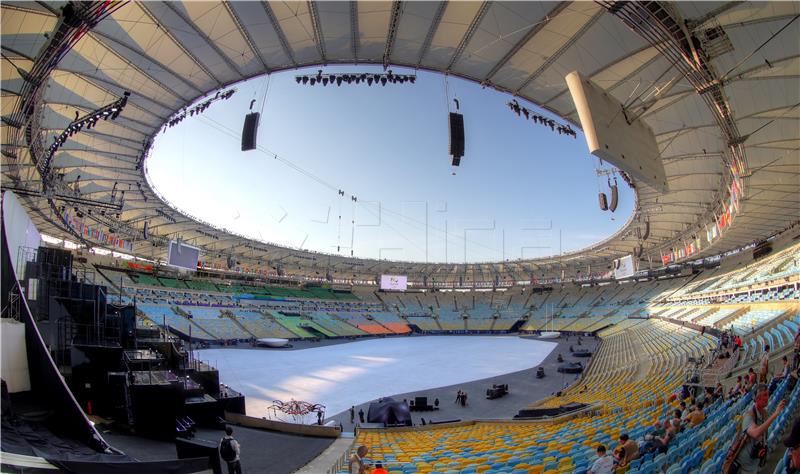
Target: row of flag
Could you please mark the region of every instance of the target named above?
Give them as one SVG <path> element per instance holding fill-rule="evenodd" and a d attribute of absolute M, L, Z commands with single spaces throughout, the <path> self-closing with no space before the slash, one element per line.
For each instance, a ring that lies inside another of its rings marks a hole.
<path fill-rule="evenodd" d="M 129 252 L 133 252 L 133 241 L 120 238 L 114 234 L 105 231 L 101 228 L 97 226 L 88 225 L 81 219 L 70 215 L 69 212 L 65 212 L 62 217 L 65 224 L 77 233 L 81 235 L 85 238 L 89 239 L 104 245 Z"/>
<path fill-rule="evenodd" d="M 706 224 L 705 228 L 706 234 L 705 243 L 710 244 L 721 236 L 724 230 L 732 225 L 735 217 L 740 211 L 740 199 L 744 195 L 743 182 L 741 176 L 742 166 L 737 159 L 729 168 L 732 178 L 729 190 L 729 195 L 728 200 L 721 203 L 722 205 L 721 213 L 715 214 L 715 218 L 713 223 Z M 661 254 L 661 260 L 663 265 L 676 262 L 699 252 L 703 246 L 700 237 L 696 235 L 690 241 L 686 242 L 680 247 L 671 248 L 671 252 Z"/>

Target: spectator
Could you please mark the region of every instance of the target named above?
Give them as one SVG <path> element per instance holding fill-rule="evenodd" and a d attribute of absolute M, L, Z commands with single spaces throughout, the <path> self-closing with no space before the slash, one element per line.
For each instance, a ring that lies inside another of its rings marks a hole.
<path fill-rule="evenodd" d="M 350 411 L 349 409 L 350 417 L 350 421 L 352 425 L 355 421 L 355 411 L 354 406 L 351 406 Z"/>
<path fill-rule="evenodd" d="M 620 444 L 615 450 L 615 457 L 620 467 L 627 466 L 632 461 L 639 457 L 639 448 L 637 442 L 629 438 L 628 434 L 621 434 L 619 440 Z"/>
<path fill-rule="evenodd" d="M 740 474 L 757 474 L 761 462 L 766 456 L 766 436 L 768 428 L 777 417 L 785 405 L 785 400 L 781 401 L 772 415 L 766 417 L 766 409 L 769 399 L 769 394 L 767 386 L 763 384 L 758 384 L 753 388 L 754 402 L 745 413 L 742 420 L 742 429 L 747 433 L 748 437 L 737 458 L 737 462 L 741 466 Z"/>
<path fill-rule="evenodd" d="M 363 409 L 359 409 L 358 415 L 359 417 L 360 423 L 365 423 L 364 413 Z"/>
<path fill-rule="evenodd" d="M 673 417 L 671 421 L 669 422 L 673 423 L 677 422 L 677 426 L 679 427 L 679 430 L 682 430 L 683 424 L 682 425 L 683 421 L 682 418 L 683 414 L 681 410 L 677 409 L 675 409 L 673 413 Z"/>
<path fill-rule="evenodd" d="M 746 392 L 750 392 L 755 385 L 757 380 L 756 375 L 753 368 L 751 366 L 748 371 L 745 387 Z"/>
<path fill-rule="evenodd" d="M 776 375 L 774 378 L 779 380 L 780 381 L 784 379 L 790 375 L 791 369 L 788 358 L 787 356 L 783 356 L 782 359 L 783 366 L 781 371 L 780 374 Z"/>
<path fill-rule="evenodd" d="M 694 408 L 688 417 L 688 423 L 689 427 L 693 428 L 697 426 L 705 420 L 705 416 L 701 405 L 699 404 L 694 407 Z"/>
<path fill-rule="evenodd" d="M 368 454 L 368 449 L 365 445 L 360 445 L 357 449 L 355 453 L 350 457 L 349 461 L 348 470 L 349 474 L 366 474 L 368 466 L 364 461 L 364 457 Z"/>
<path fill-rule="evenodd" d="M 724 389 L 721 383 L 719 382 L 718 381 L 714 390 L 714 396 L 715 400 L 720 399 L 724 397 Z"/>
<path fill-rule="evenodd" d="M 743 387 L 743 383 L 742 376 L 740 375 L 738 376 L 737 377 L 737 381 L 735 385 L 730 388 L 729 393 L 729 398 L 735 398 L 739 396 Z"/>
<path fill-rule="evenodd" d="M 788 448 L 789 453 L 785 474 L 795 474 L 800 473 L 800 418 L 795 420 L 795 421 L 790 432 L 783 441 L 784 446 Z"/>
<path fill-rule="evenodd" d="M 794 359 L 793 363 L 794 369 L 800 368 L 800 328 L 798 328 L 798 331 L 794 339 Z"/>
<path fill-rule="evenodd" d="M 384 469 L 382 463 L 380 462 L 376 462 L 375 467 L 376 468 L 372 470 L 370 474 L 389 474 L 387 470 Z"/>
<path fill-rule="evenodd" d="M 769 370 L 770 345 L 766 344 L 764 348 L 764 351 L 761 357 L 760 362 L 759 383 L 767 383 L 767 378 Z"/>
<path fill-rule="evenodd" d="M 221 440 L 218 449 L 222 460 L 226 462 L 228 470 L 228 474 L 242 474 L 242 470 L 240 460 L 240 443 L 232 437 L 233 429 L 229 424 L 225 429 L 225 435 Z"/>
<path fill-rule="evenodd" d="M 600 444 L 597 448 L 598 459 L 593 464 L 591 468 L 586 474 L 613 474 L 615 469 L 615 461 L 613 457 L 606 455 L 606 447 Z"/>

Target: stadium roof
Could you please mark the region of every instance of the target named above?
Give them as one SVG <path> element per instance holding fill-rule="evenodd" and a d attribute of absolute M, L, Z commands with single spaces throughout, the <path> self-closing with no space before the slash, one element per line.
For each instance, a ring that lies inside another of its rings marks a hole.
<path fill-rule="evenodd" d="M 209 257 L 281 265 L 288 274 L 312 274 L 325 270 L 344 277 L 392 273 L 487 281 L 496 275 L 517 280 L 592 265 L 604 268 L 612 259 L 634 252 L 660 266 L 660 255 L 700 238 L 702 250 L 691 258 L 727 251 L 769 236 L 797 221 L 800 216 L 800 7 L 798 2 L 277 2 L 124 2 L 110 3 L 20 2 L 2 3 L 2 41 L 3 187 L 20 193 L 41 231 L 57 236 L 77 238 L 58 216 L 62 209 L 80 208 L 86 222 L 115 230 L 114 235 L 133 242 L 133 253 L 147 258 L 164 257 L 167 240 L 178 237 L 205 250 Z M 564 76 L 577 69 L 626 105 L 626 113 L 642 118 L 655 132 L 669 184 L 667 194 L 636 182 L 637 209 L 619 233 L 586 249 L 548 258 L 487 264 L 431 264 L 365 260 L 307 252 L 245 239 L 182 214 L 162 201 L 144 178 L 143 163 L 151 138 L 186 106 L 249 77 L 307 66 L 339 63 L 398 65 L 456 75 L 514 95 L 580 125 Z M 127 90 L 132 94 L 120 116 L 75 133 L 47 160 L 47 148 L 76 118 L 119 100 Z M 744 194 L 734 221 L 709 245 L 705 228 L 724 214 L 731 184 L 730 165 L 742 164 Z"/>

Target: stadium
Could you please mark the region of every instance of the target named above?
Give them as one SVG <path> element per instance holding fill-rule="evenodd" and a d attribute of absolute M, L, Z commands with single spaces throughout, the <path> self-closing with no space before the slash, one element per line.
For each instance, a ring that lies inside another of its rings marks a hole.
<path fill-rule="evenodd" d="M 612 2 L 335 1 L 283 2 L 255 1 L 10 1 L 0 4 L 2 19 L 2 417 L 1 472 L 236 472 L 291 473 L 725 473 L 734 458 L 744 472 L 796 472 L 800 407 L 800 2 Z M 241 446 L 234 462 L 224 449 L 226 428 Z"/>

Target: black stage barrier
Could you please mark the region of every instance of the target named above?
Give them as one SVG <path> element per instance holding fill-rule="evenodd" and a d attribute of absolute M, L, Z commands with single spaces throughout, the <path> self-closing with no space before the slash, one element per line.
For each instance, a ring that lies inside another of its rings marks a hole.
<path fill-rule="evenodd" d="M 222 474 L 222 465 L 218 448 L 218 443 L 212 441 L 196 439 L 188 439 L 176 438 L 175 442 L 178 459 L 206 458 L 210 466 L 215 474 Z"/>
<path fill-rule="evenodd" d="M 555 408 L 547 408 L 525 409 L 520 410 L 513 418 L 531 418 L 552 417 L 576 411 L 584 408 L 590 405 L 585 404 L 576 403 L 571 403 Z"/>
<path fill-rule="evenodd" d="M 98 455 L 98 459 L 94 460 L 68 459 L 45 459 L 52 464 L 68 472 L 86 474 L 139 474 L 143 473 L 154 474 L 191 474 L 206 471 L 210 468 L 208 457 L 199 458 L 144 462 L 138 461 L 128 461 L 116 462 L 108 459 L 114 457 L 109 455 Z"/>

